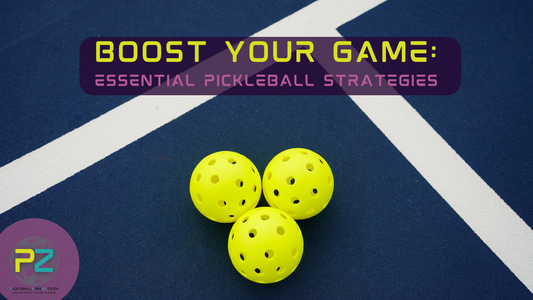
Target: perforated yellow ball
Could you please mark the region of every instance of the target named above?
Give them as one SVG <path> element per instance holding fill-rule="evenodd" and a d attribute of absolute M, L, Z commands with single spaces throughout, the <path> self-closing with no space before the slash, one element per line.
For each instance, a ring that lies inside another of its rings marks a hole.
<path fill-rule="evenodd" d="M 243 214 L 247 211 L 256 207 L 261 195 L 261 180 L 260 175 L 255 166 L 249 159 L 238 153 L 230 151 L 221 151 L 209 155 L 200 161 L 194 170 L 191 177 L 190 184 L 190 194 L 194 204 L 201 214 L 214 221 L 222 223 L 229 223 L 234 222 Z"/>
<path fill-rule="evenodd" d="M 334 179 L 331 169 L 326 160 L 316 153 L 310 150 L 301 148 L 292 148 L 284 151 L 275 156 L 269 163 L 266 168 L 263 177 L 263 191 L 266 199 L 270 206 L 281 209 L 297 220 L 306 219 L 314 216 L 321 212 L 329 203 L 333 193 L 334 187 Z"/>
<path fill-rule="evenodd" d="M 233 266 L 244 277 L 255 282 L 265 284 L 281 281 L 294 272 L 301 260 L 304 248 L 302 233 L 296 221 L 283 211 L 269 207 L 260 207 L 245 213 L 236 221 L 231 230 L 228 241 L 228 250 Z"/>

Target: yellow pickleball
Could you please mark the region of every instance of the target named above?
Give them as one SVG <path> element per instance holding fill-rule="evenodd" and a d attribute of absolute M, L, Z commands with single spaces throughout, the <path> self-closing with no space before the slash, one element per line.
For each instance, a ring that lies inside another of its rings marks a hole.
<path fill-rule="evenodd" d="M 246 157 L 238 153 L 230 151 L 221 151 L 209 155 L 200 161 L 192 173 L 190 181 L 190 193 L 193 203 L 201 214 L 214 221 L 222 223 L 228 223 L 235 222 L 241 215 L 257 206 L 261 195 L 261 177 L 255 165 Z"/>
<path fill-rule="evenodd" d="M 263 192 L 269 205 L 275 208 L 281 209 L 297 220 L 306 219 L 314 216 L 321 212 L 329 203 L 333 193 L 334 187 L 334 180 L 331 168 L 323 157 L 316 153 L 310 150 L 301 148 L 292 148 L 284 151 L 275 156 L 268 164 L 263 175 Z"/>
<path fill-rule="evenodd" d="M 251 281 L 264 284 L 278 282 L 292 274 L 299 264 L 302 258 L 304 248 L 302 232 L 295 220 L 283 211 L 269 207 L 259 207 L 245 213 L 236 221 L 231 230 L 228 240 L 228 251 L 233 265 L 240 274 Z"/>

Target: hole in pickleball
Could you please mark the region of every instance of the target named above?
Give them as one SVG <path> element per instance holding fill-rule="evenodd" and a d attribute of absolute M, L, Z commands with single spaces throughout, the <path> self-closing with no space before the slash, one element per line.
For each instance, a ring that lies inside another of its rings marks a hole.
<path fill-rule="evenodd" d="M 251 229 L 249 232 L 249 236 L 250 238 L 254 238 L 257 234 L 257 230 L 255 229 Z"/>
<path fill-rule="evenodd" d="M 244 253 L 240 253 L 240 259 L 243 261 L 245 261 L 245 257 Z"/>
<path fill-rule="evenodd" d="M 277 233 L 280 235 L 284 235 L 285 233 L 285 229 L 281 226 L 280 225 L 277 229 Z"/>
<path fill-rule="evenodd" d="M 331 177 L 332 176 L 328 176 L 328 184 L 332 185 L 331 184 L 332 182 Z"/>
<path fill-rule="evenodd" d="M 236 164 L 236 160 L 233 158 L 229 158 L 228 161 L 230 164 Z"/>
<path fill-rule="evenodd" d="M 254 185 L 253 190 L 255 193 L 257 191 L 257 187 L 258 186 Z"/>
<path fill-rule="evenodd" d="M 196 178 L 196 182 L 199 182 L 201 178 L 201 173 L 197 173 Z"/>
<path fill-rule="evenodd" d="M 244 199 L 240 202 L 240 206 L 244 206 L 246 202 L 246 200 Z"/>
<path fill-rule="evenodd" d="M 197 194 L 196 197 L 199 203 L 200 202 L 201 203 L 202 202 L 202 198 L 200 194 Z"/>
<path fill-rule="evenodd" d="M 271 179 L 272 175 L 271 171 L 270 173 L 269 171 L 267 178 L 269 181 Z"/>
<path fill-rule="evenodd" d="M 234 234 L 232 234 L 231 239 L 234 239 Z"/>
<path fill-rule="evenodd" d="M 306 166 L 308 170 L 309 171 L 313 171 L 314 169 L 314 165 L 312 163 L 308 163 Z"/>
<path fill-rule="evenodd" d="M 282 159 L 283 162 L 287 162 L 290 158 L 290 156 L 286 155 L 288 156 L 284 156 Z"/>
<path fill-rule="evenodd" d="M 273 192 L 275 196 L 279 196 L 279 192 L 276 188 Z"/>
<path fill-rule="evenodd" d="M 280 273 L 284 271 L 285 267 L 284 269 L 284 266 L 280 266 L 275 270 Z"/>
<path fill-rule="evenodd" d="M 242 221 L 242 223 L 244 223 L 248 221 L 249 217 L 247 215 Z"/>
<path fill-rule="evenodd" d="M 216 162 L 216 161 L 217 160 L 213 159 L 209 161 L 208 164 L 210 166 L 214 165 Z"/>
<path fill-rule="evenodd" d="M 261 272 L 262 271 L 258 268 L 256 268 L 255 271 L 257 274 L 260 274 Z"/>
<path fill-rule="evenodd" d="M 299 204 L 300 202 L 300 200 L 296 198 L 297 199 L 293 199 L 292 203 L 295 204 Z"/>
<path fill-rule="evenodd" d="M 214 185 L 215 184 L 219 182 L 219 178 L 218 175 L 215 175 L 211 176 L 211 181 Z"/>
<path fill-rule="evenodd" d="M 229 215 L 228 219 L 229 218 L 230 219 L 234 218 L 234 215 Z"/>
<path fill-rule="evenodd" d="M 237 187 L 242 188 L 244 184 L 243 180 L 241 179 L 237 179 L 236 183 Z"/>
<path fill-rule="evenodd" d="M 312 207 L 311 207 L 307 209 L 306 212 L 308 214 L 312 214 L 313 213 L 315 209 Z"/>
<path fill-rule="evenodd" d="M 280 212 L 281 217 L 285 219 L 289 219 L 288 218 L 285 214 L 281 213 Z"/>
<path fill-rule="evenodd" d="M 309 153 L 303 150 L 301 150 L 300 153 L 304 155 L 307 155 Z"/>
<path fill-rule="evenodd" d="M 272 259 L 274 255 L 274 254 L 273 250 L 267 250 L 265 253 L 265 257 L 268 259 Z"/>
<path fill-rule="evenodd" d="M 323 164 L 325 163 L 321 160 L 323 159 L 319 159 L 319 161 L 322 165 Z"/>
<path fill-rule="evenodd" d="M 297 256 L 298 252 L 297 248 L 294 248 L 292 252 L 292 256 L 295 257 Z"/>
<path fill-rule="evenodd" d="M 261 218 L 262 220 L 266 220 L 265 221 L 270 219 L 270 216 L 265 214 L 266 215 L 262 215 Z"/>
<path fill-rule="evenodd" d="M 294 185 L 295 181 L 295 178 L 291 176 L 289 176 L 286 181 L 288 185 Z"/>
<path fill-rule="evenodd" d="M 312 196 L 316 196 L 318 194 L 318 190 L 315 188 L 314 188 L 311 193 Z"/>
<path fill-rule="evenodd" d="M 219 200 L 218 203 L 219 207 L 225 207 L 226 206 L 226 202 L 223 200 Z"/>
<path fill-rule="evenodd" d="M 254 168 L 253 167 L 251 168 L 253 172 L 254 174 L 256 172 Z"/>

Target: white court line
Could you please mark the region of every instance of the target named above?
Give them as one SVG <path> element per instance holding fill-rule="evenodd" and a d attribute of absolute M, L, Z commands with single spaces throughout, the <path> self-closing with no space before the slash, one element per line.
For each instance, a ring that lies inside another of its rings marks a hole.
<path fill-rule="evenodd" d="M 357 96 L 351 95 L 350 97 L 395 146 L 482 240 L 504 263 L 533 294 L 533 231 L 475 172 L 415 110 L 402 96 L 395 95 L 389 96 Z M 327 36 L 343 37 L 335 30 Z"/>
<path fill-rule="evenodd" d="M 200 104 L 215 96 L 139 96 L 70 132 L 40 148 L 0 168 L 0 214 L 55 185 L 108 156 L 156 129 L 173 120 Z"/>
<path fill-rule="evenodd" d="M 533 294 L 533 231 L 475 172 L 417 112 L 402 96 L 351 96 L 352 99 L 421 174 L 483 241 L 503 262 Z"/>
<path fill-rule="evenodd" d="M 353 100 L 460 216 L 521 281 L 533 293 L 533 231 L 464 161 L 401 96 L 350 96 Z M 0 214 L 86 168 L 208 100 L 214 96 L 139 96 L 102 116 L 5 166 L 0 169 Z M 253 36 L 340 36 L 336 28 L 384 1 L 320 0 L 259 32 Z"/>

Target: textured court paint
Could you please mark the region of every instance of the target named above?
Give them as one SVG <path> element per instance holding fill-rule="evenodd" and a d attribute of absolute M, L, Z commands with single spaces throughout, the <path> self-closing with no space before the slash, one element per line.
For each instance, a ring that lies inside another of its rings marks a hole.
<path fill-rule="evenodd" d="M 533 237 L 533 231 L 505 203 L 460 157 L 401 96 L 374 97 L 351 96 L 354 101 L 474 231 L 529 289 L 533 292 Z M 3 192 L 0 207 L 2 213 L 73 175 L 208 100 L 214 96 L 188 97 L 181 96 L 163 97 L 149 97 L 140 96 L 54 141 L 1 168 L 0 173 L 0 188 Z M 384 1 L 321 0 L 312 4 L 259 32 L 253 36 L 341 36 L 334 29 Z"/>
<path fill-rule="evenodd" d="M 533 293 L 533 231 L 475 172 L 401 96 L 351 96 L 352 99 L 430 184 L 519 279 Z"/>
<path fill-rule="evenodd" d="M 342 25 L 384 2 L 386 0 L 367 0 L 361 1 L 339 0 L 321 0 L 313 3 L 307 6 L 287 17 L 256 33 L 252 37 L 283 36 L 287 37 L 296 36 L 338 36 L 337 28 Z"/>

